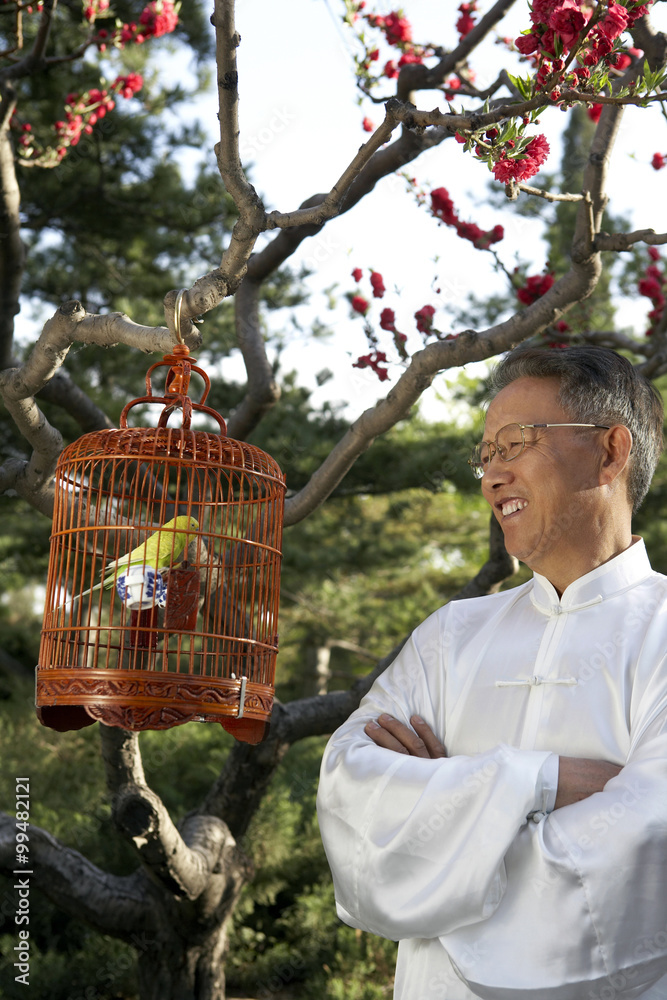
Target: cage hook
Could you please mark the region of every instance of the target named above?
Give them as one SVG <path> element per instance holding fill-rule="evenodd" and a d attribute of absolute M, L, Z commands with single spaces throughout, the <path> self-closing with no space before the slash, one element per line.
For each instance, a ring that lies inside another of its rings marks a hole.
<path fill-rule="evenodd" d="M 181 315 L 182 299 L 186 292 L 186 289 L 181 289 L 177 294 L 174 306 L 174 324 L 176 337 L 178 344 L 185 346 L 185 342 L 180 329 Z"/>

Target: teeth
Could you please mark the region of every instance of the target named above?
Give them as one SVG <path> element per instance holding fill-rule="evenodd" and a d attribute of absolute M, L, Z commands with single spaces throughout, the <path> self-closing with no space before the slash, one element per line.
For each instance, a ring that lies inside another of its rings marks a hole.
<path fill-rule="evenodd" d="M 526 507 L 528 503 L 528 501 L 520 499 L 513 499 L 502 504 L 502 516 L 506 516 Z"/>

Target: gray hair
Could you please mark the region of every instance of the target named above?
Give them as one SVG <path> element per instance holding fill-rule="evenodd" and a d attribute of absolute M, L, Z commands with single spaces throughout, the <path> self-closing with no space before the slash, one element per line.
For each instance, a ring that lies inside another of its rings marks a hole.
<path fill-rule="evenodd" d="M 560 349 L 518 348 L 509 353 L 492 372 L 489 387 L 489 399 L 493 399 L 505 386 L 522 377 L 557 378 L 560 383 L 558 402 L 577 421 L 611 425 L 623 424 L 632 432 L 633 445 L 629 468 L 628 493 L 633 513 L 637 511 L 647 493 L 663 447 L 663 405 L 661 397 L 649 379 L 635 369 L 626 358 L 607 348 L 590 346 L 577 346 Z"/>

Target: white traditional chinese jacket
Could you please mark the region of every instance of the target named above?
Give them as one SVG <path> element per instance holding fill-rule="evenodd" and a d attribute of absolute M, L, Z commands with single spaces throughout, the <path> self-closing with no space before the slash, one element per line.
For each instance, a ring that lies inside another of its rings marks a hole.
<path fill-rule="evenodd" d="M 641 539 L 626 551 L 570 585 L 560 598 L 550 582 L 537 574 L 528 584 L 497 595 L 447 604 L 417 628 L 392 666 L 381 675 L 348 721 L 332 736 L 323 760 L 318 805 L 322 835 L 334 878 L 339 915 L 347 923 L 400 942 L 394 996 L 404 1000 L 667 1000 L 667 578 L 652 571 Z M 447 759 L 422 759 L 379 748 L 364 734 L 363 725 L 385 712 L 407 724 L 411 714 L 419 714 L 446 744 Z M 552 812 L 560 755 L 608 760 L 623 766 L 620 774 L 587 799 Z"/>

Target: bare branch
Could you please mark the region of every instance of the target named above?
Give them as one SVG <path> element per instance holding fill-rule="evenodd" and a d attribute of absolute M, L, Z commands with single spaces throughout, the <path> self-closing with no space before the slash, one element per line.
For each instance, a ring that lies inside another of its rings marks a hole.
<path fill-rule="evenodd" d="M 516 189 L 531 195 L 540 197 L 551 202 L 577 202 L 583 200 L 585 196 L 581 194 L 564 193 L 562 194 L 554 193 L 522 183 L 516 183 Z"/>
<path fill-rule="evenodd" d="M 65 369 L 60 369 L 50 380 L 37 395 L 39 399 L 43 399 L 62 408 L 66 412 L 76 421 L 84 433 L 113 427 L 113 423 L 79 386 L 74 383 Z"/>
<path fill-rule="evenodd" d="M 237 340 L 243 356 L 248 379 L 245 397 L 228 422 L 228 433 L 230 437 L 245 439 L 267 411 L 273 407 L 280 397 L 280 388 L 277 383 L 267 357 L 260 326 L 259 309 L 260 284 L 247 275 L 238 288 L 235 298 L 235 308 Z"/>
<path fill-rule="evenodd" d="M 323 200 L 311 208 L 302 208 L 290 213 L 271 212 L 267 217 L 267 228 L 284 228 L 300 225 L 320 225 L 327 220 L 339 214 L 343 199 L 354 181 L 377 150 L 381 148 L 389 139 L 393 131 L 402 120 L 409 121 L 409 108 L 414 108 L 410 104 L 407 109 L 394 99 L 390 99 L 385 106 L 385 120 L 375 131 L 367 143 L 363 144 L 351 162 Z"/>
<path fill-rule="evenodd" d="M 652 229 L 645 229 L 627 233 L 609 234 L 603 231 L 597 234 L 594 241 L 595 249 L 601 251 L 626 251 L 634 244 L 642 242 L 648 245 L 662 245 L 667 243 L 667 233 L 658 234 Z"/>
<path fill-rule="evenodd" d="M 236 50 L 241 40 L 235 29 L 234 11 L 235 5 L 234 0 L 216 0 L 212 22 L 216 28 L 216 55 L 218 79 L 220 141 L 215 148 L 220 173 L 227 190 L 233 197 L 239 212 L 239 218 L 234 227 L 229 245 L 223 254 L 218 274 L 225 284 L 225 295 L 233 294 L 245 273 L 247 262 L 258 236 L 266 227 L 266 215 L 263 204 L 254 188 L 248 181 L 243 170 L 239 154 L 238 93 L 238 75 L 236 57 Z M 208 276 L 199 282 L 207 282 Z"/>
<path fill-rule="evenodd" d="M 227 190 L 242 215 L 249 209 L 263 208 L 254 187 L 249 183 L 244 173 L 239 153 L 238 86 L 238 76 L 236 50 L 241 40 L 235 28 L 235 0 L 215 0 L 214 13 L 211 20 L 216 29 L 216 61 L 217 65 L 220 133 L 220 142 L 216 147 L 219 169 Z"/>
<path fill-rule="evenodd" d="M 15 316 L 19 310 L 19 299 L 24 262 L 24 249 L 20 234 L 20 193 L 16 176 L 14 153 L 9 137 L 9 120 L 15 107 L 15 98 L 12 88 L 5 86 L 1 91 L 3 110 L 3 121 L 0 130 L 0 240 L 0 370 L 10 364 Z"/>

